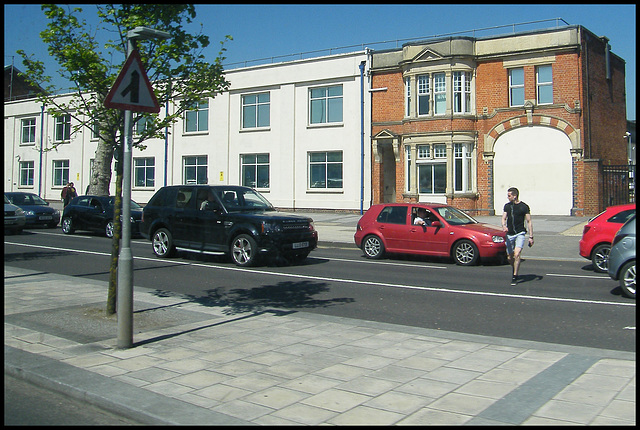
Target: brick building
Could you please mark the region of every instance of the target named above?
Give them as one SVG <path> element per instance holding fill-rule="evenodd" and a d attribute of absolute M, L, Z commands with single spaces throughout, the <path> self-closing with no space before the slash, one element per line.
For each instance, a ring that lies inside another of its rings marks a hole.
<path fill-rule="evenodd" d="M 408 43 L 397 49 L 372 52 L 371 64 L 372 203 L 410 201 L 428 201 L 445 202 L 480 215 L 501 214 L 508 187 L 515 186 L 536 215 L 594 215 L 602 209 L 602 166 L 627 164 L 626 132 L 625 61 L 611 52 L 607 38 L 597 36 L 580 25 L 486 37 L 448 37 Z"/>

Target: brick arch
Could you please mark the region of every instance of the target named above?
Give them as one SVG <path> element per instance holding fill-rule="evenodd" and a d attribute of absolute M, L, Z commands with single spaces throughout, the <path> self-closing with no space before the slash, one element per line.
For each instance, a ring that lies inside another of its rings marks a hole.
<path fill-rule="evenodd" d="M 571 143 L 571 150 L 572 154 L 581 154 L 580 143 L 579 130 L 560 118 L 542 115 L 523 115 L 503 121 L 495 126 L 485 135 L 484 144 L 484 150 L 485 154 L 493 154 L 495 143 L 499 136 L 510 130 L 521 127 L 530 126 L 544 126 L 558 129 L 567 135 Z"/>

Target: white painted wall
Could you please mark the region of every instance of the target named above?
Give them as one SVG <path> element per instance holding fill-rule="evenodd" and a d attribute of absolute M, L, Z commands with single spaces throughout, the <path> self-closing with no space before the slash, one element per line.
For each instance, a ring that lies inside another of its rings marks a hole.
<path fill-rule="evenodd" d="M 542 126 L 516 128 L 505 133 L 496 140 L 494 148 L 495 153 L 494 164 L 494 207 L 497 215 L 501 215 L 507 199 L 507 188 L 516 187 L 520 193 L 520 199 L 529 205 L 532 215 L 571 215 L 573 190 L 572 185 L 572 159 L 570 151 L 571 145 L 569 138 L 559 130 Z"/>

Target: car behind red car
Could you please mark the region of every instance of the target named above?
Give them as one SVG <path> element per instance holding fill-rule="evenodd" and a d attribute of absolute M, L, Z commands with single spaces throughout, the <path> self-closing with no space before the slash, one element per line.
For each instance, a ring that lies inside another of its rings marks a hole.
<path fill-rule="evenodd" d="M 451 257 L 458 265 L 473 265 L 478 263 L 480 259 L 496 258 L 505 254 L 505 233 L 499 227 L 481 223 L 456 208 L 444 204 L 410 203 L 375 204 L 359 219 L 354 237 L 356 246 L 362 249 L 366 257 L 374 259 L 382 258 L 387 253 L 397 253 L 444 257 Z M 419 208 L 427 209 L 426 226 L 413 225 Z"/>
<path fill-rule="evenodd" d="M 579 243 L 579 254 L 583 257 L 591 260 L 595 271 L 604 273 L 607 272 L 609 255 L 612 240 L 617 232 L 627 220 L 631 218 L 636 212 L 636 207 L 635 203 L 612 206 L 593 218 L 584 226 L 582 238 Z"/>

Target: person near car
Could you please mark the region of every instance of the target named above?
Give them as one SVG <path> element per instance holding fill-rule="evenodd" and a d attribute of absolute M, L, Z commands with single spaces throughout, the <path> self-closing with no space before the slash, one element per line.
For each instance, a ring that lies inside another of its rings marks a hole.
<path fill-rule="evenodd" d="M 77 197 L 77 193 L 73 182 L 69 182 L 63 189 L 61 193 L 61 195 L 63 202 L 64 207 L 66 207 L 73 198 Z"/>
<path fill-rule="evenodd" d="M 517 283 L 522 250 L 524 246 L 526 233 L 528 229 L 529 237 L 528 242 L 530 247 L 534 244 L 533 229 L 529 205 L 519 200 L 519 190 L 513 186 L 507 190 L 507 197 L 509 201 L 504 207 L 502 217 L 502 227 L 506 233 L 506 247 L 507 257 L 512 269 L 512 273 L 511 286 L 516 285 Z"/>
<path fill-rule="evenodd" d="M 427 215 L 427 210 L 424 208 L 418 208 L 416 217 L 414 220 L 414 225 L 417 225 L 428 226 L 431 224 L 430 220 Z"/>
<path fill-rule="evenodd" d="M 200 210 L 208 210 L 210 211 L 215 209 L 215 197 L 211 190 L 209 190 L 207 194 L 207 200 L 205 200 L 201 203 Z"/>

